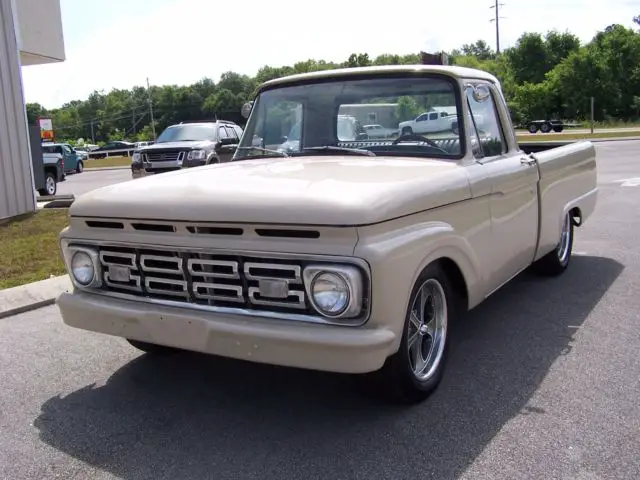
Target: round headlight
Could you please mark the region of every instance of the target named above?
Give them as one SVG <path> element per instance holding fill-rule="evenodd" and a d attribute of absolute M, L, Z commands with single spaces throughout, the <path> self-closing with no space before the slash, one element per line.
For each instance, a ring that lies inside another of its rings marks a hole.
<path fill-rule="evenodd" d="M 91 257 L 86 252 L 78 251 L 73 256 L 71 262 L 71 269 L 75 280 L 80 284 L 84 286 L 89 285 L 92 281 L 94 277 L 94 266 Z"/>
<path fill-rule="evenodd" d="M 339 315 L 348 307 L 350 296 L 349 286 L 345 280 L 339 275 L 335 273 L 324 272 L 317 275 L 312 284 L 311 289 L 313 300 L 316 306 L 323 314 L 331 316 Z"/>

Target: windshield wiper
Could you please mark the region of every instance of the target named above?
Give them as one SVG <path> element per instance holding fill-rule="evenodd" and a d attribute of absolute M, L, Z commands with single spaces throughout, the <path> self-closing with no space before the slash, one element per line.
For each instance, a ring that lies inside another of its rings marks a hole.
<path fill-rule="evenodd" d="M 277 150 L 268 149 L 260 147 L 252 146 L 245 146 L 241 147 L 238 147 L 237 150 L 256 150 L 265 153 L 272 153 L 282 157 L 289 157 L 289 156 L 286 152 Z"/>
<path fill-rule="evenodd" d="M 376 156 L 376 154 L 371 151 L 364 149 L 349 148 L 345 147 L 329 146 L 316 146 L 314 147 L 307 147 L 302 149 L 302 152 L 311 151 L 332 151 L 350 154 L 369 156 Z"/>

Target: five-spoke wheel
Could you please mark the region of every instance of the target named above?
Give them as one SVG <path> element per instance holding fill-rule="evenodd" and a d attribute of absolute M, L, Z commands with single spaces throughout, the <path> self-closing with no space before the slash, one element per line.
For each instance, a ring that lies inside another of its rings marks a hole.
<path fill-rule="evenodd" d="M 439 262 L 434 262 L 425 268 L 413 286 L 407 309 L 400 347 L 397 352 L 388 358 L 379 374 L 385 394 L 391 395 L 394 401 L 415 402 L 425 399 L 437 388 L 442 377 L 446 362 L 449 342 L 448 330 L 456 309 L 457 296 L 452 287 L 451 280 Z"/>
<path fill-rule="evenodd" d="M 418 380 L 423 381 L 433 376 L 442 357 L 446 340 L 447 328 L 447 310 L 446 297 L 442 285 L 433 277 L 423 282 L 413 300 L 409 317 L 407 332 L 408 359 L 413 373 Z"/>

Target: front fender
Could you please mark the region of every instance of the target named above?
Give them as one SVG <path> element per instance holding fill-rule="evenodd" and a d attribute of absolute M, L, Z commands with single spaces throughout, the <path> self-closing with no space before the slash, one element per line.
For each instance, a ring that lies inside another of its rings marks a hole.
<path fill-rule="evenodd" d="M 401 219 L 384 224 L 359 228 L 358 232 L 359 240 L 354 252 L 355 257 L 363 258 L 371 265 L 372 283 L 371 316 L 368 324 L 373 328 L 384 328 L 393 331 L 396 336 L 396 349 L 399 344 L 411 290 L 424 268 L 434 261 L 444 258 L 452 260 L 458 267 L 466 283 L 469 297 L 469 305 L 473 306 L 480 302 L 482 297 L 480 264 L 469 239 L 475 229 L 460 224 L 458 229 L 450 223 L 427 219 L 417 222 L 406 219 Z M 465 218 L 456 214 L 454 218 Z"/>

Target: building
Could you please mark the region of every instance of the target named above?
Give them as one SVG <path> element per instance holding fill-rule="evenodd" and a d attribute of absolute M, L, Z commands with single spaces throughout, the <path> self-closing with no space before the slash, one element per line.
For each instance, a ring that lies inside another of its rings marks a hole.
<path fill-rule="evenodd" d="M 36 197 L 33 181 L 33 174 L 21 71 L 22 66 L 34 65 L 65 61 L 65 54 L 60 4 L 60 0 L 0 0 L 0 220 L 36 210 Z"/>

